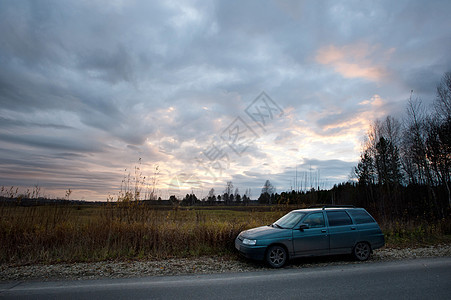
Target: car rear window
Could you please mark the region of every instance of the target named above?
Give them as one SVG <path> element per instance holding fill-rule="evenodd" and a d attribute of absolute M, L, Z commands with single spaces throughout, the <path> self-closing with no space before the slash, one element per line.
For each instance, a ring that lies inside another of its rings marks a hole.
<path fill-rule="evenodd" d="M 329 226 L 334 226 L 351 225 L 352 223 L 352 221 L 348 214 L 344 211 L 328 211 L 326 212 L 329 223 Z"/>
<path fill-rule="evenodd" d="M 350 214 L 353 218 L 357 225 L 358 224 L 363 224 L 370 223 L 374 223 L 375 221 L 368 212 L 367 212 L 363 210 L 350 210 L 349 212 Z"/>

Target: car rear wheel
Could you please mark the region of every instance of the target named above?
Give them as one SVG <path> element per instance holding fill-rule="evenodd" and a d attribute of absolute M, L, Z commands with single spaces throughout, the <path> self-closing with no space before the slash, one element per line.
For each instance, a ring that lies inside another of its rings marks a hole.
<path fill-rule="evenodd" d="M 271 246 L 268 250 L 266 254 L 266 260 L 269 265 L 274 268 L 279 268 L 283 266 L 286 263 L 287 259 L 287 253 L 285 249 L 283 247 L 275 245 L 276 246 Z"/>
<path fill-rule="evenodd" d="M 353 251 L 354 256 L 357 260 L 364 261 L 368 259 L 370 255 L 371 251 L 370 245 L 368 243 L 364 242 L 360 242 L 356 244 Z"/>

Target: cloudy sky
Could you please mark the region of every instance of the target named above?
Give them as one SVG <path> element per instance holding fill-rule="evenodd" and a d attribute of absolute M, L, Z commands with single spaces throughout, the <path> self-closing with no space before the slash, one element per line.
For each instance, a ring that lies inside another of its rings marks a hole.
<path fill-rule="evenodd" d="M 241 193 L 250 187 L 253 199 L 257 197 L 265 181 L 269 179 L 278 191 L 315 186 L 326 188 L 348 179 L 359 158 L 362 140 L 371 122 L 387 115 L 398 116 L 402 114 L 411 91 L 426 104 L 434 100 L 436 87 L 444 72 L 451 70 L 451 1 L 120 1 L 8 1 L 0 0 L 0 186 L 29 188 L 38 185 L 45 196 L 64 197 L 66 190 L 72 189 L 71 199 L 106 200 L 108 195 L 116 196 L 125 176 L 134 174 L 137 166 L 148 184 L 156 187 L 161 198 L 192 191 L 204 197 L 213 186 L 217 193 L 223 193 L 226 181 L 231 180 Z"/>

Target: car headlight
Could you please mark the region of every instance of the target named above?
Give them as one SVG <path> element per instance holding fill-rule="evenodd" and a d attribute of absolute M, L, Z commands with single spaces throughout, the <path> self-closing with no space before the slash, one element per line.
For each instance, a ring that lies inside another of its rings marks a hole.
<path fill-rule="evenodd" d="M 242 244 L 253 246 L 254 244 L 255 246 L 257 241 L 256 240 L 248 239 L 244 238 L 242 242 L 244 243 Z"/>

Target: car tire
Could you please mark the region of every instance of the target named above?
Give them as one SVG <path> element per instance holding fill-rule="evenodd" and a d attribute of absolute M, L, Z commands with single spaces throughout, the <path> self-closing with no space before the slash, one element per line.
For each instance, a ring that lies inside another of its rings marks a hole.
<path fill-rule="evenodd" d="M 360 242 L 356 244 L 353 250 L 353 254 L 356 259 L 360 261 L 366 261 L 370 256 L 371 252 L 371 248 L 369 244 L 365 242 Z"/>
<path fill-rule="evenodd" d="M 280 268 L 286 264 L 287 260 L 287 251 L 283 247 L 276 245 L 270 247 L 266 253 L 266 261 L 271 267 L 276 268 Z"/>

